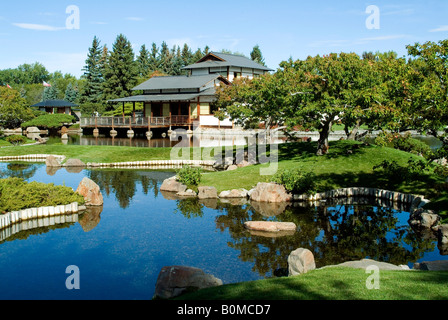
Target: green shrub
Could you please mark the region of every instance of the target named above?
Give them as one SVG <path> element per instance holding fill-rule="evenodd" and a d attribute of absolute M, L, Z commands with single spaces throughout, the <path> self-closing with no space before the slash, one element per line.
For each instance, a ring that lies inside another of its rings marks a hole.
<path fill-rule="evenodd" d="M 427 159 L 431 157 L 433 153 L 430 147 L 425 143 L 417 139 L 412 138 L 411 134 L 407 133 L 403 135 L 396 133 L 381 132 L 375 140 L 375 144 L 385 147 L 389 147 L 393 148 L 414 154 L 421 155 Z"/>
<path fill-rule="evenodd" d="M 374 166 L 373 170 L 377 172 L 382 171 L 384 176 L 390 183 L 394 183 L 403 181 L 408 182 L 414 180 L 418 180 L 429 169 L 428 165 L 425 161 L 421 160 L 415 161 L 417 160 L 409 159 L 407 166 L 403 166 L 399 165 L 397 161 L 393 161 L 385 160 L 378 165 Z"/>
<path fill-rule="evenodd" d="M 56 186 L 53 184 L 47 184 L 35 182 L 29 183 L 22 179 L 18 178 L 9 178 L 5 179 L 0 179 L 0 212 L 7 212 L 16 211 L 29 208 L 64 205 L 76 202 L 83 205 L 85 201 L 82 196 L 74 192 L 71 188 L 63 186 Z"/>
<path fill-rule="evenodd" d="M 284 186 L 287 191 L 296 194 L 315 194 L 317 188 L 316 179 L 316 175 L 312 172 L 305 172 L 301 169 L 295 169 L 291 170 L 285 169 L 287 170 L 281 170 L 277 172 L 272 179 L 272 182 L 277 183 Z"/>
<path fill-rule="evenodd" d="M 182 169 L 177 172 L 177 175 L 178 181 L 185 185 L 190 186 L 196 186 L 200 184 L 202 173 L 202 169 L 200 168 L 193 168 L 189 166 L 184 166 Z"/>
<path fill-rule="evenodd" d="M 73 123 L 75 119 L 73 116 L 65 114 L 45 114 L 31 120 L 22 124 L 22 128 L 33 127 L 35 127 L 53 129 L 62 127 L 65 124 L 69 124 Z"/>
<path fill-rule="evenodd" d="M 8 136 L 6 139 L 6 141 L 14 145 L 15 146 L 21 145 L 26 143 L 27 141 L 26 137 L 18 135 L 11 135 L 13 136 Z"/>

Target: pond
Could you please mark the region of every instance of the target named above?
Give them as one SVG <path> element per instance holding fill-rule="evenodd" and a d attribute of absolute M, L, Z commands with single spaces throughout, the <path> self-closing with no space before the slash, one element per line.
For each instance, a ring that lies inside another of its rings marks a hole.
<path fill-rule="evenodd" d="M 360 205 L 329 203 L 324 206 L 308 207 L 277 205 L 264 205 L 257 203 L 223 203 L 217 200 L 199 201 L 195 199 L 181 200 L 170 194 L 160 192 L 160 186 L 165 178 L 172 176 L 173 172 L 141 170 L 84 170 L 78 173 L 69 173 L 64 169 L 47 173 L 45 165 L 35 164 L 4 164 L 0 165 L 0 177 L 16 176 L 29 180 L 68 186 L 76 189 L 82 178 L 87 176 L 100 185 L 105 201 L 103 208 L 91 210 L 63 224 L 41 227 L 16 233 L 0 242 L 0 299 L 66 299 L 147 300 L 152 298 L 159 272 L 165 266 L 182 265 L 200 268 L 222 280 L 226 284 L 267 278 L 282 274 L 287 266 L 287 259 L 290 252 L 300 247 L 307 248 L 314 252 L 317 267 L 367 258 L 411 266 L 416 262 L 448 259 L 439 253 L 436 239 L 423 239 L 407 226 L 408 208 L 384 208 L 374 203 Z M 298 226 L 298 232 L 282 237 L 268 237 L 245 230 L 243 223 L 250 220 L 265 220 L 295 222 Z M 66 267 L 76 265 L 80 271 L 80 290 L 66 290 Z"/>

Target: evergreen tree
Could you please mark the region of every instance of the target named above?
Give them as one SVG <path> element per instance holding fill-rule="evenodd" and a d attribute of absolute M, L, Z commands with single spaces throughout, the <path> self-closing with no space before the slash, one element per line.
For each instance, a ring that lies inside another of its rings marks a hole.
<path fill-rule="evenodd" d="M 42 101 L 52 100 L 56 100 L 59 99 L 59 91 L 56 87 L 52 86 L 45 88 L 45 89 L 43 93 L 43 97 Z"/>
<path fill-rule="evenodd" d="M 105 69 L 103 91 L 105 100 L 119 98 L 129 96 L 132 94 L 132 88 L 137 84 L 137 64 L 134 59 L 134 53 L 130 41 L 122 34 L 120 34 L 113 45 L 113 49 L 110 55 Z"/>
<path fill-rule="evenodd" d="M 92 46 L 89 51 L 85 66 L 83 69 L 84 73 L 83 77 L 85 78 L 86 82 L 84 86 L 83 90 L 81 94 L 81 103 L 97 103 L 101 102 L 102 98 L 102 87 L 103 79 L 101 59 L 102 57 L 102 48 L 99 39 L 95 36 L 92 43 Z"/>
<path fill-rule="evenodd" d="M 256 45 L 253 49 L 250 55 L 252 60 L 264 66 L 265 66 L 265 60 L 261 52 L 259 45 Z"/>
<path fill-rule="evenodd" d="M 155 43 L 152 43 L 151 54 L 150 52 L 149 61 L 149 68 L 151 71 L 155 71 L 158 70 L 159 66 L 159 56 L 158 58 L 159 53 L 159 49 Z"/>
<path fill-rule="evenodd" d="M 197 63 L 202 57 L 203 59 L 204 54 L 199 47 L 196 52 L 194 54 L 192 58 L 193 63 Z"/>
<path fill-rule="evenodd" d="M 73 83 L 69 83 L 65 92 L 64 100 L 74 103 L 76 103 L 76 102 L 78 98 L 78 92 L 72 84 Z"/>
<path fill-rule="evenodd" d="M 194 63 L 193 60 L 193 54 L 191 50 L 187 44 L 184 44 L 184 46 L 181 55 L 183 62 L 184 66 L 190 65 L 190 64 Z"/>
<path fill-rule="evenodd" d="M 141 77 L 146 77 L 148 74 L 150 70 L 150 55 L 148 50 L 147 50 L 145 45 L 142 45 L 139 55 L 137 58 L 138 72 L 138 76 Z"/>

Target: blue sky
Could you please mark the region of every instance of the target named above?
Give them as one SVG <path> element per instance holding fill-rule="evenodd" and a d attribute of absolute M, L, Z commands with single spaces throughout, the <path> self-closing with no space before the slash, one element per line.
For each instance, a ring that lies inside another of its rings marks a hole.
<path fill-rule="evenodd" d="M 110 48 L 119 33 L 123 33 L 133 44 L 136 54 L 143 43 L 150 47 L 154 41 L 159 47 L 163 40 L 171 46 L 186 43 L 194 49 L 203 48 L 207 45 L 214 51 L 225 49 L 239 52 L 249 55 L 254 45 L 259 45 L 269 67 L 276 69 L 281 61 L 289 59 L 304 59 L 309 55 L 345 52 L 384 51 L 394 50 L 401 56 L 406 54 L 406 45 L 418 42 L 437 41 L 448 38 L 448 0 L 417 1 L 381 0 L 364 1 L 360 0 L 343 1 L 315 0 L 304 1 L 276 0 L 204 1 L 200 0 L 144 1 L 49 0 L 33 1 L 16 0 L 2 2 L 0 13 L 0 69 L 14 68 L 23 63 L 41 62 L 52 72 L 57 70 L 81 76 L 88 49 L 95 35 Z M 65 11 L 71 4 L 79 8 L 79 29 L 67 29 L 66 21 L 71 15 Z M 366 21 L 371 14 L 365 11 L 370 4 L 379 8 L 379 29 L 367 28 Z"/>

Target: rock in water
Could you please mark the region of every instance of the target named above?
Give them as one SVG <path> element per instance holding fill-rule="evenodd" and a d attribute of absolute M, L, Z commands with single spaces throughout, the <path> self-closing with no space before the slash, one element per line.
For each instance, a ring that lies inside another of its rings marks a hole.
<path fill-rule="evenodd" d="M 155 292 L 155 298 L 168 299 L 179 296 L 189 290 L 197 290 L 212 287 L 219 286 L 223 284 L 221 280 L 216 278 L 212 275 L 207 274 L 200 269 L 191 267 L 181 266 L 171 266 L 167 267 L 164 267 L 159 274 L 156 285 Z"/>
<path fill-rule="evenodd" d="M 187 186 L 184 185 L 176 180 L 177 179 L 169 178 L 171 179 L 166 179 L 163 183 L 160 189 L 162 191 L 173 192 L 177 193 L 181 192 L 185 192 L 187 190 Z"/>
<path fill-rule="evenodd" d="M 95 182 L 90 179 L 85 177 L 81 182 L 78 187 L 76 191 L 79 194 L 83 196 L 86 202 L 85 205 L 88 206 L 102 206 L 104 201 L 99 187 Z"/>
<path fill-rule="evenodd" d="M 46 166 L 49 167 L 62 167 L 60 160 L 54 156 L 51 155 L 46 158 Z"/>

